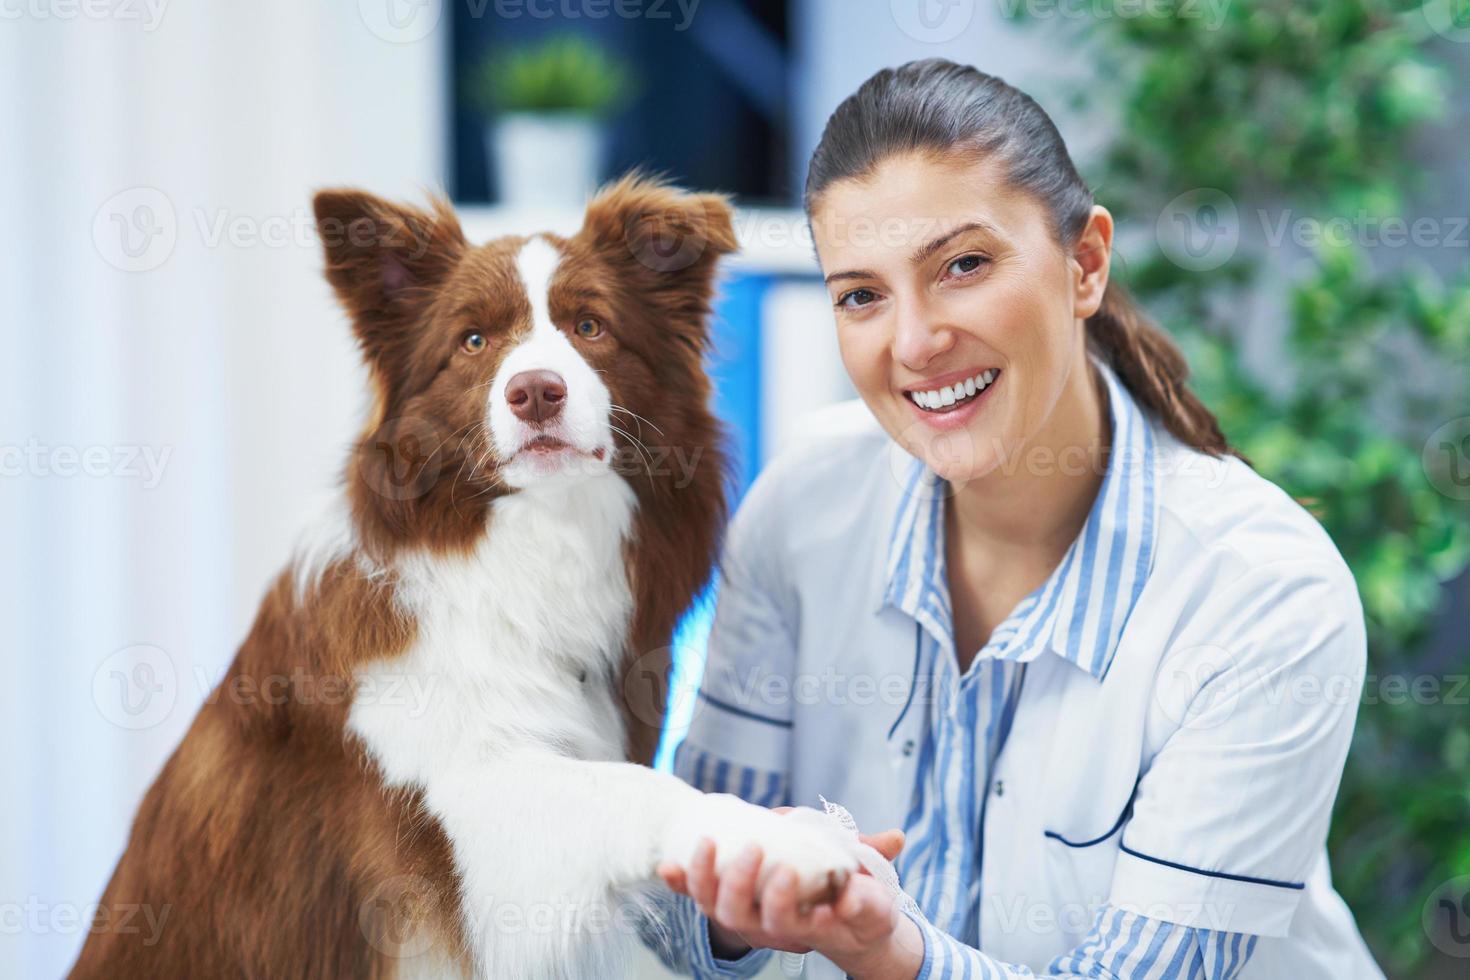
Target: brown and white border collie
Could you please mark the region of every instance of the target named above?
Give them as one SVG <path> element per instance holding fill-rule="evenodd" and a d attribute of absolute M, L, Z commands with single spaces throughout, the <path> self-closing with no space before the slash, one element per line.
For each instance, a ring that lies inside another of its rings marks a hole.
<path fill-rule="evenodd" d="M 840 836 L 725 796 L 707 796 L 645 765 L 657 739 L 661 707 L 624 679 L 631 663 L 656 674 L 676 622 L 710 574 L 724 515 L 722 457 L 702 361 L 716 260 L 736 246 L 727 202 L 631 175 L 594 197 L 578 234 L 503 238 L 478 247 L 468 244 L 447 203 L 422 212 L 349 189 L 318 193 L 314 205 L 330 281 L 350 316 L 376 386 L 375 412 L 350 457 L 340 502 L 273 585 L 227 675 L 145 797 L 98 915 L 149 906 L 168 913 L 160 936 L 98 930 L 88 938 L 73 977 L 617 977 L 634 931 L 608 927 L 609 915 L 645 902 L 658 860 L 687 861 L 700 835 L 714 839 L 722 865 L 753 841 L 776 863 L 793 865 L 808 896 L 836 887 L 859 863 Z M 652 464 L 677 452 L 694 468 Z"/>

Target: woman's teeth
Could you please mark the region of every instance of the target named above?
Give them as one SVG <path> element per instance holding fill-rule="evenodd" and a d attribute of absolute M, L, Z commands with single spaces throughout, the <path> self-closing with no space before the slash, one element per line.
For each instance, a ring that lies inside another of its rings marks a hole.
<path fill-rule="evenodd" d="M 920 407 L 933 412 L 947 409 L 976 395 L 990 385 L 1000 373 L 994 369 L 989 369 L 961 382 L 932 390 L 917 390 L 908 392 L 909 397 Z"/>

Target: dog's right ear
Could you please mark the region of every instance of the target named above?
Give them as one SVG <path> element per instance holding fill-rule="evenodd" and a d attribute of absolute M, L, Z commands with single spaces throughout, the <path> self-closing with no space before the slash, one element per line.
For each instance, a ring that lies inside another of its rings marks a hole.
<path fill-rule="evenodd" d="M 391 203 L 368 193 L 351 189 L 331 189 L 316 193 L 313 203 L 317 229 L 324 248 L 327 278 L 350 316 L 369 362 L 375 362 L 403 341 L 434 293 L 432 288 L 442 282 L 469 247 L 450 205 L 443 198 L 434 198 L 428 211 Z"/>

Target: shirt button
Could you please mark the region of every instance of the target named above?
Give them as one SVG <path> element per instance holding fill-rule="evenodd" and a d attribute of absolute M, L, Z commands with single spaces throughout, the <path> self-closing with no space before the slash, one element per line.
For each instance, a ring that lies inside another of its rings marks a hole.
<path fill-rule="evenodd" d="M 902 750 L 903 757 L 911 757 L 915 749 L 915 741 L 912 739 L 908 739 L 903 743 Z"/>
<path fill-rule="evenodd" d="M 994 792 L 997 797 L 1000 797 L 1004 795 L 1004 787 L 1003 780 L 997 780 L 994 787 Z"/>

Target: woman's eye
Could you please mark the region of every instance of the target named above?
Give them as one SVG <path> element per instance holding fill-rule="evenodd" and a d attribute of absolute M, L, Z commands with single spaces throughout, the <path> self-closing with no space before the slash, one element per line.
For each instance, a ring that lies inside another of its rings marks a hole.
<path fill-rule="evenodd" d="M 472 331 L 465 334 L 461 341 L 461 349 L 467 353 L 474 354 L 479 353 L 485 349 L 488 343 L 484 335 L 476 331 Z"/>
<path fill-rule="evenodd" d="M 952 261 L 946 271 L 955 276 L 965 275 L 978 269 L 985 261 L 983 256 L 976 254 L 969 254 Z"/>
<path fill-rule="evenodd" d="M 865 288 L 858 288 L 841 295 L 836 304 L 841 307 L 854 308 L 869 305 L 877 299 L 877 294 L 872 290 Z"/>
<path fill-rule="evenodd" d="M 600 336 L 603 332 L 603 328 L 600 322 L 594 318 L 584 318 L 577 322 L 575 329 L 578 336 L 587 339 L 594 339 Z"/>

